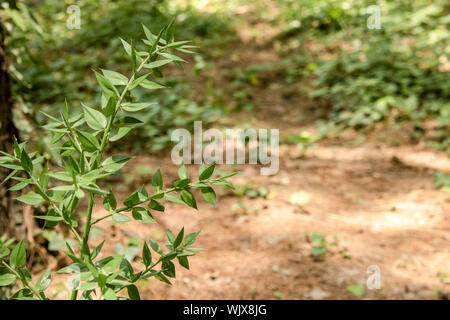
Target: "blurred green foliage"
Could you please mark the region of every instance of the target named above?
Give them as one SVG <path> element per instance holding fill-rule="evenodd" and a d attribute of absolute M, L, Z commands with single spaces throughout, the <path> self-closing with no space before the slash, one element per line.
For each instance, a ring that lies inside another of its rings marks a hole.
<path fill-rule="evenodd" d="M 153 30 L 157 30 L 175 18 L 177 26 L 177 37 L 190 37 L 195 45 L 206 47 L 225 41 L 226 36 L 233 37 L 234 33 L 229 21 L 222 15 L 199 13 L 190 1 L 170 1 L 162 0 L 148 1 L 136 0 L 122 1 L 90 0 L 74 3 L 80 7 L 81 24 L 79 29 L 70 30 L 65 23 L 71 14 L 67 9 L 74 1 L 49 0 L 45 1 L 37 1 L 18 2 L 15 9 L 2 0 L 3 12 L 2 12 L 8 32 L 8 47 L 12 60 L 13 85 L 14 97 L 20 106 L 21 114 L 15 118 L 23 135 L 35 133 L 35 128 L 45 120 L 38 111 L 44 110 L 50 113 L 61 108 L 65 98 L 74 102 L 95 101 L 101 94 L 90 69 L 113 68 L 119 71 L 127 70 L 128 64 L 122 53 L 122 46 L 119 37 L 128 40 L 142 36 L 141 22 L 147 25 Z M 195 93 L 190 82 L 183 77 L 172 76 L 165 79 L 163 84 L 175 88 L 169 95 L 166 90 L 160 90 L 145 99 L 156 102 L 155 107 L 139 115 L 145 122 L 137 132 L 140 139 L 130 138 L 135 151 L 144 148 L 155 151 L 167 147 L 170 143 L 169 130 L 178 127 L 188 128 L 193 126 L 193 121 L 202 119 L 207 123 L 215 120 L 222 110 Z M 51 152 L 44 146 L 49 143 L 43 136 L 40 144 L 43 151 Z M 147 94 L 142 89 L 142 95 Z"/>
<path fill-rule="evenodd" d="M 81 29 L 69 30 L 66 26 L 67 8 L 74 1 L 48 0 L 26 1 L 26 6 L 19 1 L 16 9 L 6 9 L 4 15 L 10 36 L 8 46 L 13 57 L 14 94 L 27 118 L 19 125 L 24 133 L 31 132 L 29 121 L 39 124 L 43 120 L 36 111 L 42 109 L 50 112 L 61 107 L 65 97 L 72 101 L 93 101 L 99 94 L 94 77 L 85 78 L 90 69 L 113 68 L 119 71 L 127 69 L 126 62 L 120 52 L 120 37 L 126 40 L 138 36 L 140 23 L 144 23 L 156 30 L 176 16 L 177 36 L 190 39 L 203 50 L 189 63 L 190 77 L 203 77 L 203 88 L 193 81 L 187 81 L 170 68 L 164 84 L 175 87 L 167 97 L 164 89 L 145 99 L 157 102 L 151 110 L 141 115 L 145 122 L 131 139 L 134 149 L 149 148 L 159 150 L 171 145 L 167 134 L 173 129 L 179 127 L 191 128 L 194 118 L 213 123 L 224 112 L 254 111 L 256 98 L 249 88 L 265 86 L 268 77 L 284 78 L 284 85 L 280 88 L 282 95 L 291 98 L 299 97 L 295 84 L 301 82 L 301 91 L 317 102 L 316 114 L 326 120 L 318 122 L 319 133 L 324 134 L 350 128 L 365 131 L 377 123 L 384 122 L 398 127 L 408 123 L 414 128 L 411 136 L 414 141 L 424 137 L 430 144 L 443 150 L 450 150 L 450 29 L 450 3 L 443 1 L 419 0 L 392 1 L 346 0 L 282 0 L 274 2 L 263 0 L 240 1 L 144 0 L 115 1 L 99 0 L 86 0 L 79 3 L 81 14 Z M 225 67 L 226 82 L 214 87 L 216 57 L 236 54 L 233 49 L 239 28 L 250 27 L 249 32 L 257 34 L 257 25 L 260 21 L 277 28 L 278 34 L 268 41 L 278 52 L 280 58 L 276 61 L 246 66 Z M 372 13 L 366 10 L 372 5 L 380 6 L 381 29 L 368 29 L 367 22 Z M 242 26 L 242 12 L 247 12 L 249 26 Z"/>
<path fill-rule="evenodd" d="M 361 1 L 346 0 L 324 1 L 305 1 L 283 0 L 280 7 L 279 23 L 284 26 L 283 32 L 278 36 L 282 55 L 289 58 L 300 71 L 295 74 L 301 79 L 314 79 L 304 91 L 311 97 L 329 106 L 325 112 L 331 122 L 341 128 L 365 129 L 378 122 L 401 123 L 405 121 L 413 121 L 419 132 L 424 132 L 425 120 L 431 119 L 434 129 L 432 138 L 436 147 L 450 150 L 450 64 L 449 60 L 450 48 L 450 3 L 443 1 Z M 368 29 L 366 22 L 370 15 L 367 11 L 368 6 L 376 4 L 380 7 L 381 29 Z"/>

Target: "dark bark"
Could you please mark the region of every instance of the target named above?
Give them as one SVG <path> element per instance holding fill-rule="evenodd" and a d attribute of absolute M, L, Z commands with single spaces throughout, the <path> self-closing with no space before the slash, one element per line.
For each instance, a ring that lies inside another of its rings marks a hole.
<path fill-rule="evenodd" d="M 13 137 L 17 135 L 17 130 L 13 122 L 13 114 L 12 116 L 13 104 L 9 72 L 6 47 L 5 30 L 2 22 L 0 20 L 0 150 L 10 153 L 13 151 Z M 8 181 L 0 186 L 0 235 L 6 232 L 11 235 L 16 235 L 15 228 L 17 221 L 17 219 L 11 217 L 13 203 L 12 196 L 8 189 L 11 185 L 11 181 Z M 0 181 L 3 181 L 6 176 L 10 173 L 8 169 L 0 168 Z M 18 211 L 15 216 L 21 216 Z"/>

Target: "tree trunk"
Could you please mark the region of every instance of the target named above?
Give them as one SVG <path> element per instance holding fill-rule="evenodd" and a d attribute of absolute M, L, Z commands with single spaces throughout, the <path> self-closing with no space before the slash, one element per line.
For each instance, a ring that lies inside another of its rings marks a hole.
<path fill-rule="evenodd" d="M 17 130 L 13 122 L 13 118 L 12 113 L 13 105 L 6 48 L 5 30 L 2 21 L 0 21 L 0 150 L 10 153 L 13 151 L 13 137 L 17 135 Z M 22 216 L 19 211 L 12 217 L 12 210 L 13 202 L 11 192 L 8 191 L 11 185 L 11 181 L 8 181 L 0 186 L 0 235 L 6 232 L 11 235 L 17 235 L 15 226 L 17 223 L 21 224 Z M 3 181 L 10 171 L 0 167 L 0 181 Z"/>

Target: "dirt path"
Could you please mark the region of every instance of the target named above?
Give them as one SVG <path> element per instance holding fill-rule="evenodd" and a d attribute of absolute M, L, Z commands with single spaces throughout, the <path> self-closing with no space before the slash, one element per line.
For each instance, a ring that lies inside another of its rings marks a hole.
<path fill-rule="evenodd" d="M 237 196 L 232 192 L 222 190 L 218 194 L 218 206 L 214 208 L 201 201 L 198 211 L 171 203 L 167 204 L 165 214 L 157 214 L 160 225 L 144 226 L 132 223 L 114 228 L 105 221 L 101 226 L 112 242 L 105 250 L 112 252 L 117 243 L 125 244 L 123 235 L 144 239 L 150 237 L 164 242 L 164 228 L 179 230 L 183 225 L 188 233 L 202 229 L 197 246 L 207 249 L 191 260 L 191 271 L 180 269 L 172 287 L 155 280 L 140 283 L 143 298 L 150 299 L 337 299 L 358 298 L 347 289 L 349 285 L 361 285 L 365 288 L 368 266 L 375 265 L 381 269 L 381 290 L 366 290 L 359 298 L 425 299 L 449 297 L 450 285 L 440 275 L 450 273 L 450 194 L 433 188 L 433 174 L 436 169 L 450 172 L 450 161 L 446 155 L 405 143 L 398 144 L 397 138 L 401 132 L 388 132 L 381 130 L 361 144 L 355 144 L 356 135 L 351 133 L 338 140 L 323 140 L 303 157 L 297 146 L 283 144 L 281 148 L 279 173 L 274 176 L 260 176 L 258 167 L 248 165 L 231 168 L 220 166 L 224 170 L 238 170 L 243 173 L 232 180 L 238 187 L 247 184 L 254 191 L 263 186 L 269 194 L 265 197 Z M 269 82 L 249 88 L 255 108 L 252 112 L 233 114 L 220 122 L 230 125 L 250 124 L 254 127 L 280 128 L 281 136 L 314 128 L 309 116 L 313 103 L 302 97 L 291 99 L 282 93 L 276 76 L 268 75 Z M 225 55 L 216 62 L 217 86 L 226 85 L 227 79 L 218 71 L 278 60 L 277 53 L 266 42 L 274 32 L 269 25 L 259 25 L 261 38 L 252 39 L 248 34 L 241 34 L 241 43 L 233 48 L 233 54 Z M 177 169 L 168 158 L 138 157 L 128 164 L 130 168 L 162 168 L 166 182 L 176 178 Z M 325 234 L 326 251 L 319 261 L 312 256 L 311 233 Z M 135 184 L 144 183 L 151 189 L 150 175 L 135 176 Z M 94 215 L 99 216 L 105 212 L 96 207 Z M 193 166 L 189 168 L 195 176 L 197 168 Z M 130 190 L 122 190 L 124 198 Z M 244 26 L 240 30 L 250 30 Z"/>

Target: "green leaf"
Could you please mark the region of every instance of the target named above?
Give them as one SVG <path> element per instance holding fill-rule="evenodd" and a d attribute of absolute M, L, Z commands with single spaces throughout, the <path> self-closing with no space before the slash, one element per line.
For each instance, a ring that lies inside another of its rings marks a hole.
<path fill-rule="evenodd" d="M 138 103 L 134 103 L 128 102 L 130 103 L 123 103 L 121 107 L 122 107 L 122 109 L 128 112 L 137 112 L 145 109 L 152 105 L 156 104 L 156 102 L 150 102 Z"/>
<path fill-rule="evenodd" d="M 103 289 L 102 294 L 105 300 L 117 300 L 117 297 L 114 291 L 110 288 L 107 287 Z"/>
<path fill-rule="evenodd" d="M 178 234 L 176 238 L 173 243 L 174 250 L 175 249 L 177 249 L 179 247 L 183 240 L 184 234 L 184 227 L 183 227 Z"/>
<path fill-rule="evenodd" d="M 60 221 L 52 221 L 46 220 L 44 224 L 44 228 L 51 228 L 55 227 L 58 223 Z M 49 217 L 59 217 L 55 210 L 53 208 L 49 208 L 49 209 L 46 216 Z"/>
<path fill-rule="evenodd" d="M 26 187 L 30 184 L 30 182 L 24 181 L 18 183 L 12 187 L 7 190 L 13 191 L 17 191 L 21 190 Z"/>
<path fill-rule="evenodd" d="M 144 244 L 142 252 L 142 259 L 145 266 L 147 267 L 151 264 L 152 260 L 151 252 L 146 243 L 145 241 Z"/>
<path fill-rule="evenodd" d="M 175 188 L 179 188 L 182 189 L 189 185 L 189 179 L 183 179 L 181 180 L 175 181 L 173 185 Z"/>
<path fill-rule="evenodd" d="M 15 268 L 18 267 L 22 266 L 26 261 L 26 253 L 24 245 L 22 239 L 14 248 L 11 253 L 10 257 L 10 261 L 11 267 Z"/>
<path fill-rule="evenodd" d="M 175 242 L 175 237 L 169 228 L 168 230 L 167 228 L 166 235 L 167 233 L 167 238 L 169 242 L 169 243 L 173 245 L 174 240 Z"/>
<path fill-rule="evenodd" d="M 3 258 L 8 256 L 10 252 L 10 250 L 6 247 L 0 247 L 0 258 Z"/>
<path fill-rule="evenodd" d="M 199 180 L 202 181 L 207 179 L 211 177 L 214 171 L 215 167 L 215 163 L 210 166 L 206 168 L 202 167 L 200 169 L 199 176 Z"/>
<path fill-rule="evenodd" d="M 175 269 L 175 265 L 170 261 L 163 261 L 162 265 L 163 271 L 164 274 L 169 277 L 174 278 L 175 278 L 176 274 Z"/>
<path fill-rule="evenodd" d="M 116 110 L 116 103 L 115 99 L 110 97 L 105 104 L 104 111 L 104 113 L 105 117 L 109 117 L 114 115 Z M 104 97 L 104 95 L 101 96 Z"/>
<path fill-rule="evenodd" d="M 89 133 L 79 130 L 76 133 L 79 139 L 81 144 L 85 149 L 85 150 L 89 152 L 94 152 L 101 148 L 100 147 L 99 143 L 96 137 Z"/>
<path fill-rule="evenodd" d="M 148 203 L 149 208 L 157 211 L 163 212 L 165 211 L 165 207 L 159 202 L 153 199 L 151 201 L 150 199 L 149 205 Z"/>
<path fill-rule="evenodd" d="M 114 129 L 111 131 L 111 135 L 109 136 L 109 140 L 112 142 L 118 141 L 119 140 L 128 134 L 132 129 L 131 127 L 122 127 Z"/>
<path fill-rule="evenodd" d="M 153 250 L 161 255 L 163 254 L 163 252 L 160 247 L 159 244 L 151 239 L 149 239 L 149 241 L 150 245 Z"/>
<path fill-rule="evenodd" d="M 185 241 L 184 245 L 187 246 L 193 244 L 196 240 L 196 238 L 200 232 L 193 232 L 195 233 L 191 233 L 187 235 L 186 234 Z"/>
<path fill-rule="evenodd" d="M 103 274 L 99 274 L 98 276 L 97 283 L 100 288 L 102 288 L 106 286 L 107 281 L 107 277 Z"/>
<path fill-rule="evenodd" d="M 27 280 L 28 281 L 32 281 L 32 277 L 28 269 L 27 270 L 26 266 L 20 268 L 16 271 L 19 273 L 20 277 Z"/>
<path fill-rule="evenodd" d="M 187 256 L 178 256 L 177 259 L 180 265 L 189 270 L 189 264 Z"/>
<path fill-rule="evenodd" d="M 182 190 L 180 196 L 184 203 L 185 203 L 189 206 L 193 208 L 197 209 L 196 201 L 193 194 L 190 191 L 186 190 Z"/>
<path fill-rule="evenodd" d="M 119 155 L 115 155 L 115 156 L 110 157 L 103 161 L 102 165 L 103 169 L 107 172 L 112 173 L 119 171 L 131 158 L 131 157 Z"/>
<path fill-rule="evenodd" d="M 154 81 L 147 80 L 143 80 L 139 85 L 145 89 L 152 90 L 167 88 L 165 86 Z"/>
<path fill-rule="evenodd" d="M 168 44 L 174 41 L 175 25 L 175 18 L 174 18 L 167 27 L 165 31 L 165 38 Z"/>
<path fill-rule="evenodd" d="M 29 156 L 24 149 L 21 153 L 20 160 L 21 164 L 25 171 L 26 171 L 29 173 L 31 173 L 33 170 L 33 164 Z"/>
<path fill-rule="evenodd" d="M 106 197 L 104 198 L 103 205 L 106 211 L 114 211 L 117 207 L 117 201 L 111 189 L 110 191 Z"/>
<path fill-rule="evenodd" d="M 150 198 L 151 199 L 162 199 L 164 196 L 165 192 L 161 191 L 161 192 L 153 194 Z"/>
<path fill-rule="evenodd" d="M 141 299 L 139 293 L 139 292 L 136 286 L 134 285 L 129 285 L 131 286 L 127 286 L 127 290 L 129 298 L 132 300 L 139 300 Z"/>
<path fill-rule="evenodd" d="M 177 257 L 190 256 L 196 255 L 194 253 L 188 252 L 179 252 L 178 254 L 177 252 Z"/>
<path fill-rule="evenodd" d="M 94 290 L 96 287 L 97 289 L 98 283 L 96 282 L 85 282 L 81 284 L 79 288 L 80 291 L 85 291 Z"/>
<path fill-rule="evenodd" d="M 36 290 L 40 292 L 45 291 L 49 286 L 51 282 L 51 273 L 50 269 L 47 269 L 41 276 L 38 280 L 36 284 Z"/>
<path fill-rule="evenodd" d="M 45 165 L 44 163 L 43 169 L 39 177 L 39 182 L 44 189 L 47 189 L 49 181 L 48 168 L 47 162 Z"/>
<path fill-rule="evenodd" d="M 202 251 L 205 249 L 200 248 L 188 247 L 190 248 L 185 248 L 186 251 L 196 252 L 198 251 Z"/>
<path fill-rule="evenodd" d="M 49 172 L 49 176 L 58 180 L 66 182 L 72 182 L 73 180 L 73 179 L 70 173 L 63 171 L 59 171 L 61 172 Z"/>
<path fill-rule="evenodd" d="M 15 157 L 20 159 L 21 157 L 22 150 L 18 143 L 18 142 L 15 136 L 14 138 L 14 153 Z"/>
<path fill-rule="evenodd" d="M 107 124 L 107 120 L 105 116 L 100 112 L 94 109 L 87 106 L 82 103 L 84 113 L 86 121 L 88 125 L 91 129 L 96 130 L 96 131 L 105 129 Z"/>
<path fill-rule="evenodd" d="M 144 186 L 142 186 L 138 189 L 126 199 L 124 200 L 124 204 L 128 207 L 132 207 L 144 202 L 148 199 L 148 194 Z"/>
<path fill-rule="evenodd" d="M 140 207 L 136 207 L 132 209 L 132 215 L 135 220 L 145 223 L 156 223 L 156 222 L 150 212 L 144 208 Z"/>
<path fill-rule="evenodd" d="M 174 203 L 185 204 L 184 202 L 176 197 L 169 194 L 164 194 L 164 197 L 166 200 Z"/>
<path fill-rule="evenodd" d="M 360 296 L 364 294 L 365 291 L 364 286 L 360 285 L 351 285 L 347 287 L 347 290 L 352 293 L 356 296 Z"/>
<path fill-rule="evenodd" d="M 145 68 L 151 69 L 158 68 L 172 62 L 172 60 L 170 59 L 162 59 L 144 65 Z"/>
<path fill-rule="evenodd" d="M 201 182 L 194 182 L 189 184 L 191 185 L 189 186 L 196 188 L 206 188 L 210 186 L 205 183 Z"/>
<path fill-rule="evenodd" d="M 69 120 L 69 109 L 67 101 L 67 99 L 65 98 L 63 110 L 61 113 L 62 116 L 65 122 L 68 122 Z"/>
<path fill-rule="evenodd" d="M 143 23 L 142 25 L 143 29 L 146 36 L 148 40 L 152 42 L 153 43 L 155 41 L 156 35 L 154 35 Z"/>
<path fill-rule="evenodd" d="M 88 185 L 83 185 L 83 188 L 87 190 L 88 191 L 95 193 L 95 194 L 104 195 L 108 194 L 108 192 L 104 190 L 103 191 L 100 187 L 93 183 L 92 183 Z"/>
<path fill-rule="evenodd" d="M 48 215 L 44 216 L 35 216 L 35 218 L 47 221 L 54 222 L 58 222 L 63 220 L 63 218 L 59 216 L 51 216 Z"/>
<path fill-rule="evenodd" d="M 131 53 L 132 67 L 132 71 L 134 75 L 136 72 L 137 59 L 136 52 L 135 48 L 132 41 L 131 42 Z"/>
<path fill-rule="evenodd" d="M 125 50 L 127 54 L 131 56 L 131 45 L 127 42 L 121 38 L 120 39 Z"/>
<path fill-rule="evenodd" d="M 311 253 L 314 257 L 318 257 L 324 255 L 326 253 L 327 249 L 324 247 L 318 246 L 314 246 L 312 249 L 312 253 Z"/>
<path fill-rule="evenodd" d="M 7 286 L 15 282 L 16 278 L 17 277 L 13 274 L 8 273 L 0 275 L 0 286 Z"/>
<path fill-rule="evenodd" d="M 106 241 L 102 241 L 101 243 L 92 250 L 91 257 L 92 260 L 96 258 L 100 252 L 105 242 Z"/>
<path fill-rule="evenodd" d="M 119 96 L 119 95 L 116 88 L 114 86 L 109 80 L 99 73 L 94 70 L 94 72 L 98 82 L 99 83 L 104 95 L 109 98 L 110 97 Z"/>
<path fill-rule="evenodd" d="M 163 39 L 162 36 L 164 34 L 167 27 L 165 27 L 161 29 L 158 35 L 154 41 L 152 46 L 150 50 L 151 53 L 155 53 L 154 52 L 157 48 L 157 47 L 160 43 L 165 44 L 167 43 L 166 40 Z"/>
<path fill-rule="evenodd" d="M 96 181 L 96 180 L 104 178 L 110 175 L 110 173 L 101 173 L 103 172 L 99 169 L 95 169 L 83 175 L 79 180 L 79 184 L 83 186 L 84 187 Z"/>
<path fill-rule="evenodd" d="M 30 205 L 34 206 L 38 206 L 44 202 L 44 199 L 39 194 L 32 192 L 25 194 L 16 198 L 17 200 Z"/>
<path fill-rule="evenodd" d="M 130 219 L 127 215 L 119 213 L 115 213 L 112 217 L 112 219 L 114 222 L 121 223 L 126 223 L 130 221 Z"/>
<path fill-rule="evenodd" d="M 27 288 L 23 288 L 15 293 L 14 295 L 10 297 L 10 300 L 34 300 L 32 291 L 31 290 Z"/>
<path fill-rule="evenodd" d="M 70 174 L 74 173 L 75 175 L 80 174 L 81 170 L 80 171 L 80 167 L 76 160 L 71 156 L 69 156 L 68 159 L 69 160 L 65 163 L 66 171 L 72 173 Z"/>
<path fill-rule="evenodd" d="M 157 53 L 161 56 L 172 61 L 185 62 L 185 60 L 175 55 L 163 52 L 159 52 L 161 53 Z"/>
<path fill-rule="evenodd" d="M 104 272 L 108 273 L 108 274 L 113 272 L 120 264 L 123 259 L 123 257 L 121 256 L 114 256 L 113 259 L 112 259 L 102 268 Z"/>
<path fill-rule="evenodd" d="M 109 70 L 102 69 L 103 75 L 114 85 L 126 85 L 128 82 L 128 78 L 125 76 L 117 72 Z"/>
<path fill-rule="evenodd" d="M 153 176 L 152 179 L 152 185 L 158 193 L 162 188 L 163 186 L 163 181 L 162 176 L 160 170 L 159 168 Z"/>
<path fill-rule="evenodd" d="M 178 175 L 180 179 L 189 179 L 188 173 L 186 168 L 184 164 L 183 164 L 179 167 L 178 171 Z"/>
<path fill-rule="evenodd" d="M 179 41 L 171 43 L 166 46 L 165 45 L 165 49 L 174 48 L 178 48 L 183 46 L 189 43 L 191 43 L 191 41 Z"/>
<path fill-rule="evenodd" d="M 70 191 L 74 191 L 76 189 L 75 185 L 63 185 L 59 186 L 56 187 L 50 189 L 52 190 L 55 191 L 61 191 L 65 192 Z"/>
<path fill-rule="evenodd" d="M 142 121 L 133 117 L 126 116 L 118 119 L 113 125 L 116 127 L 123 127 L 130 126 L 138 124 L 143 123 Z"/>
<path fill-rule="evenodd" d="M 170 285 L 172 284 L 163 274 L 159 273 L 157 274 L 155 274 L 154 277 L 159 280 L 165 283 Z"/>
<path fill-rule="evenodd" d="M 216 204 L 216 194 L 214 190 L 210 187 L 206 187 L 208 188 L 202 188 L 201 191 L 202 196 L 204 199 L 206 201 L 212 205 L 215 206 Z"/>
<path fill-rule="evenodd" d="M 143 75 L 132 81 L 132 82 L 129 86 L 129 90 L 133 90 L 135 88 L 143 81 L 149 76 L 149 74 L 145 74 Z"/>
<path fill-rule="evenodd" d="M 221 180 L 229 178 L 234 176 L 238 174 L 240 172 L 232 172 L 234 173 L 227 174 L 220 177 Z"/>

